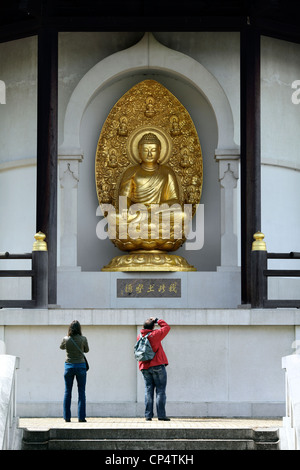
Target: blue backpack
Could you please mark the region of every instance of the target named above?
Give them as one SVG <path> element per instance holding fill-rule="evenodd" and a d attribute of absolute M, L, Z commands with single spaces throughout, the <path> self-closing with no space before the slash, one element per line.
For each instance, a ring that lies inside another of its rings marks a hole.
<path fill-rule="evenodd" d="M 140 336 L 134 347 L 134 351 L 135 357 L 137 361 L 148 361 L 154 358 L 155 354 L 155 353 L 152 348 L 149 340 L 148 337 L 150 333 L 149 333 L 143 337 L 140 333 Z"/>

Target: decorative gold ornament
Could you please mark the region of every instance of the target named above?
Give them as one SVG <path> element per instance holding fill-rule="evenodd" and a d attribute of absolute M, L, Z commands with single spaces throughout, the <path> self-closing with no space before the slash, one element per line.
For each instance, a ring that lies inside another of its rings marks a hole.
<path fill-rule="evenodd" d="M 154 106 L 155 101 L 153 97 L 151 95 L 146 98 L 146 108 L 145 113 L 144 113 L 146 117 L 151 118 L 155 115 L 155 111 Z"/>
<path fill-rule="evenodd" d="M 102 269 L 102 271 L 124 271 L 122 272 L 131 271 L 174 271 L 196 271 L 196 269 L 192 266 L 182 257 L 157 250 L 150 251 L 142 250 L 141 251 L 133 252 L 127 255 L 119 256 L 114 257 L 109 264 Z"/>
<path fill-rule="evenodd" d="M 145 80 L 132 87 L 115 105 L 104 123 L 97 146 L 95 168 L 97 192 L 99 204 L 110 204 L 117 211 L 106 211 L 110 237 L 115 245 L 123 251 L 139 253 L 117 257 L 102 270 L 116 271 L 154 271 L 158 270 L 175 271 L 195 270 L 182 258 L 177 256 L 172 261 L 172 256 L 168 252 L 177 250 L 186 240 L 186 232 L 179 232 L 179 226 L 185 227 L 184 222 L 187 217 L 183 207 L 190 205 L 192 217 L 200 201 L 203 175 L 201 147 L 195 127 L 188 112 L 175 96 L 159 83 L 153 80 Z M 120 197 L 126 199 L 125 207 L 120 208 Z M 137 204 L 143 205 L 141 211 L 137 211 Z M 158 213 L 152 210 L 155 206 L 159 207 Z M 178 209 L 170 211 L 170 207 L 175 208 L 174 203 Z M 134 235 L 130 231 L 134 226 Z"/>
<path fill-rule="evenodd" d="M 266 251 L 266 244 L 264 240 L 264 234 L 259 231 L 253 235 L 254 240 L 252 244 L 252 251 Z"/>
<path fill-rule="evenodd" d="M 36 241 L 33 244 L 32 252 L 33 251 L 48 251 L 47 248 L 47 244 L 45 241 L 46 235 L 40 231 L 37 233 L 36 233 L 34 237 Z"/>
<path fill-rule="evenodd" d="M 127 124 L 127 120 L 126 116 L 122 116 L 120 119 L 120 124 L 118 130 L 118 134 L 121 136 L 127 136 L 128 134 Z"/>

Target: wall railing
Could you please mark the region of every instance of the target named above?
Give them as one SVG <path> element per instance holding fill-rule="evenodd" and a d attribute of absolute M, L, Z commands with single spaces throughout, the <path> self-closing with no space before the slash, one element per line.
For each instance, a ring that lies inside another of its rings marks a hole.
<path fill-rule="evenodd" d="M 300 252 L 280 253 L 267 253 L 266 244 L 263 240 L 265 235 L 258 231 L 254 236 L 254 241 L 252 245 L 252 269 L 251 290 L 252 296 L 251 303 L 251 307 L 256 308 L 300 308 L 300 299 L 268 299 L 268 277 L 300 277 L 300 270 L 268 269 L 268 259 L 288 259 L 293 260 L 300 259 Z"/>
<path fill-rule="evenodd" d="M 27 300 L 0 300 L 0 308 L 48 308 L 48 256 L 47 245 L 45 241 L 45 236 L 42 232 L 38 232 L 35 236 L 35 240 L 31 253 L 17 254 L 12 254 L 8 252 L 0 253 L 0 260 L 20 260 L 24 259 L 31 260 L 31 269 L 15 270 L 0 270 L 0 277 L 11 278 L 29 277 L 32 279 L 31 286 L 31 299 Z"/>
<path fill-rule="evenodd" d="M 300 299 L 268 299 L 268 277 L 300 277 L 300 270 L 268 269 L 268 259 L 288 259 L 293 260 L 300 259 L 300 252 L 280 253 L 268 253 L 264 240 L 264 234 L 257 232 L 254 236 L 254 241 L 252 245 L 252 255 L 251 259 L 252 263 L 251 294 L 251 307 L 256 308 L 300 308 Z M 38 232 L 35 236 L 36 240 L 33 245 L 32 253 L 16 254 L 4 253 L 0 253 L 0 260 L 26 259 L 31 260 L 31 269 L 23 270 L 0 270 L 0 277 L 32 277 L 31 300 L 0 300 L 0 308 L 48 308 L 48 252 L 44 233 Z"/>

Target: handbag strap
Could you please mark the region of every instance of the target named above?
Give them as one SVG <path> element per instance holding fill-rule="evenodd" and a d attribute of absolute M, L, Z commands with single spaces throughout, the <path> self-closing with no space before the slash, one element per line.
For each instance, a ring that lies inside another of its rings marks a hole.
<path fill-rule="evenodd" d="M 85 356 L 83 352 L 76 343 L 70 335 L 69 337 L 78 350 L 80 351 L 84 358 L 85 358 Z"/>

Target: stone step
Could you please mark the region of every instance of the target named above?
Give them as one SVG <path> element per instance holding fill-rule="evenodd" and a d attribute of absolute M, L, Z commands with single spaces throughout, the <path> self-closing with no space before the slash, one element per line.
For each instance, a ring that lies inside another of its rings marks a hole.
<path fill-rule="evenodd" d="M 32 430 L 24 429 L 22 446 L 22 450 L 150 450 L 257 450 L 277 450 L 279 446 L 279 430 L 274 428 L 262 429 L 234 429 L 226 428 L 192 429 L 180 428 L 148 429 L 112 428 L 108 429 L 100 428 L 71 429 L 67 428 L 52 428 L 48 430 Z"/>
<path fill-rule="evenodd" d="M 134 450 L 147 450 L 152 449 L 153 451 L 170 450 L 168 451 L 207 450 L 254 450 L 254 443 L 250 440 L 217 440 L 213 439 L 207 440 L 203 439 L 197 440 L 190 439 L 188 440 L 79 440 L 75 441 L 65 440 L 53 440 L 49 441 L 48 450 L 111 450 L 115 451 Z"/>

